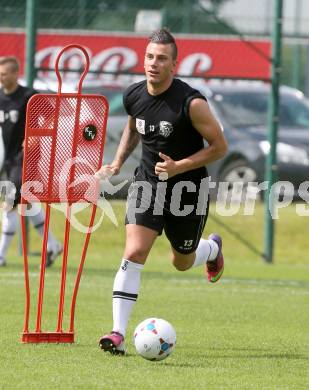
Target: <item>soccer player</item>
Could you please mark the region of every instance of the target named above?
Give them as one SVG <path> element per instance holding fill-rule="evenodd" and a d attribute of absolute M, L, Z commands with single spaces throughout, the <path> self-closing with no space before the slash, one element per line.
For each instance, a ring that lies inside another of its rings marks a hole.
<path fill-rule="evenodd" d="M 129 192 L 126 219 L 126 240 L 123 258 L 115 278 L 113 288 L 113 331 L 99 339 L 100 348 L 113 354 L 125 354 L 124 340 L 129 316 L 137 299 L 140 285 L 140 275 L 150 251 L 157 237 L 164 231 L 171 245 L 172 261 L 177 270 L 185 271 L 193 267 L 204 265 L 209 282 L 217 282 L 223 273 L 224 265 L 221 236 L 212 233 L 207 239 L 201 238 L 208 214 L 208 194 L 205 190 L 205 181 L 207 177 L 206 165 L 220 158 L 226 153 L 227 145 L 221 127 L 212 114 L 204 96 L 184 82 L 174 77 L 177 60 L 177 47 L 174 38 L 167 29 L 161 29 L 151 34 L 145 53 L 144 64 L 146 80 L 132 85 L 125 91 L 123 99 L 125 108 L 128 114 L 128 121 L 124 131 L 113 162 L 102 167 L 95 175 L 99 178 L 118 173 L 126 159 L 134 149 L 140 140 L 142 144 L 142 157 Z M 204 138 L 209 146 L 204 146 Z"/>
<path fill-rule="evenodd" d="M 8 181 L 14 184 L 11 188 L 16 189 L 15 193 L 11 191 L 10 196 L 8 193 L 9 202 L 3 204 L 2 223 L 2 230 L 0 240 L 0 266 L 6 266 L 6 254 L 13 237 L 17 230 L 18 226 L 18 219 L 17 206 L 20 201 L 20 191 L 22 180 L 23 146 L 25 128 L 26 110 L 26 106 L 29 99 L 36 92 L 33 90 L 18 84 L 19 66 L 17 59 L 14 57 L 2 57 L 0 60 L 0 127 L 4 148 L 4 168 Z M 48 237 L 46 266 L 52 265 L 56 258 L 62 251 L 62 246 L 56 239 L 50 231 Z M 35 215 L 29 217 L 40 235 L 43 235 L 44 229 L 45 215 L 41 208 L 37 208 Z M 12 203 L 13 208 L 9 204 Z"/>

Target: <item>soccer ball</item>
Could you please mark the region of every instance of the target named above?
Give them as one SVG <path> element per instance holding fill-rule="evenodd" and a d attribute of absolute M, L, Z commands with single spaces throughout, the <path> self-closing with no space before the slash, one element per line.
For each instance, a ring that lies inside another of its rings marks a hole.
<path fill-rule="evenodd" d="M 165 320 L 156 318 L 149 318 L 140 323 L 136 328 L 134 332 L 134 342 L 137 353 L 147 360 L 156 361 L 162 360 L 171 354 L 175 347 L 176 341 L 176 333 L 173 327 L 170 323 Z"/>

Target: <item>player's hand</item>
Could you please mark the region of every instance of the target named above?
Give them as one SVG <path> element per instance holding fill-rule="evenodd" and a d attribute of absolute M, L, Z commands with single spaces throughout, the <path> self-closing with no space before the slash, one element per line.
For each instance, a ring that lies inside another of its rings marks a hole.
<path fill-rule="evenodd" d="M 111 163 L 113 164 L 108 164 L 104 165 L 96 172 L 95 172 L 94 176 L 99 179 L 104 179 L 118 174 L 120 170 L 119 166 L 116 166 L 118 165 Z"/>
<path fill-rule="evenodd" d="M 160 152 L 159 155 L 163 162 L 158 162 L 155 167 L 155 171 L 156 175 L 158 175 L 161 180 L 166 180 L 178 174 L 178 167 L 177 162 L 173 160 L 168 156 Z"/>

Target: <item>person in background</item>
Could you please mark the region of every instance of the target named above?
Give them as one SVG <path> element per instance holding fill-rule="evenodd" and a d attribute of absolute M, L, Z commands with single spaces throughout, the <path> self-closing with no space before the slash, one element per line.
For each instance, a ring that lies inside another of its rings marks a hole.
<path fill-rule="evenodd" d="M 25 128 L 27 101 L 37 92 L 32 89 L 19 85 L 18 81 L 19 73 L 19 66 L 17 58 L 10 56 L 0 58 L 0 82 L 1 86 L 0 93 L 0 153 L 2 145 L 3 170 L 6 175 L 7 180 L 13 184 L 12 188 L 17 191 L 11 191 L 11 202 L 3 202 L 2 221 L 2 229 L 0 239 L 0 267 L 6 266 L 6 255 L 11 242 L 19 226 L 19 216 L 17 210 L 17 206 L 20 201 L 20 192 L 22 181 L 23 147 Z M 48 237 L 46 266 L 52 265 L 58 255 L 62 253 L 63 249 L 50 230 Z M 37 208 L 35 215 L 29 217 L 35 228 L 41 236 L 43 236 L 45 219 L 45 214 L 41 208 Z"/>

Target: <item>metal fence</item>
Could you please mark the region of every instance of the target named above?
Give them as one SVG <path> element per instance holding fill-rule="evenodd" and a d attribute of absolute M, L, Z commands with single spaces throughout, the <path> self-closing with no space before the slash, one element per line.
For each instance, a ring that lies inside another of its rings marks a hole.
<path fill-rule="evenodd" d="M 248 0 L 158 0 L 154 3 L 149 0 L 71 0 L 26 0 L 0 0 L 1 11 L 0 18 L 0 55 L 16 55 L 24 67 L 25 63 L 25 32 L 30 3 L 35 11 L 35 20 L 38 33 L 36 39 L 35 73 L 40 79 L 52 81 L 54 74 L 49 71 L 53 68 L 56 55 L 62 47 L 68 44 L 75 43 L 85 46 L 90 54 L 92 67 L 88 81 L 100 84 L 108 82 L 121 83 L 143 73 L 143 58 L 145 45 L 149 32 L 163 26 L 168 27 L 177 37 L 180 55 L 177 71 L 178 75 L 189 77 L 218 78 L 237 78 L 271 80 L 274 87 L 276 76 L 270 74 L 271 64 L 276 65 L 276 55 L 271 52 L 270 34 L 274 27 L 281 18 L 282 1 L 270 0 L 252 0 L 248 8 Z M 282 74 L 281 82 L 302 88 L 309 96 L 309 22 L 309 3 L 301 0 L 285 0 L 283 12 L 283 71 L 278 63 L 275 71 Z M 73 81 L 82 67 L 82 59 L 73 51 L 69 56 L 65 57 L 60 67 L 69 70 L 62 75 L 65 81 Z M 272 259 L 272 243 L 267 243 L 266 257 Z M 280 2 L 280 16 L 275 15 L 275 9 Z M 272 146 L 276 143 L 275 138 L 269 141 Z M 272 119 L 276 119 L 276 113 L 272 112 Z M 273 106 L 279 108 L 274 98 Z M 273 233 L 267 235 L 272 239 Z M 271 162 L 269 166 L 276 165 Z"/>
<path fill-rule="evenodd" d="M 80 0 L 35 0 L 36 6 L 36 27 L 41 31 L 53 31 L 78 34 L 129 33 L 129 38 L 134 34 L 146 34 L 160 26 L 166 26 L 174 33 L 206 37 L 215 36 L 240 39 L 250 44 L 251 39 L 269 39 L 273 20 L 273 0 L 251 0 L 249 8 L 246 0 L 158 0 L 154 3 L 149 0 Z M 309 94 L 309 51 L 308 47 L 309 37 L 309 3 L 302 0 L 285 0 L 284 5 L 283 31 L 284 37 L 282 82 L 300 88 Z M 18 56 L 23 64 L 25 42 L 26 10 L 27 0 L 0 0 L 0 36 L 1 40 L 0 55 L 12 54 Z M 241 58 L 237 50 L 228 54 L 230 61 L 234 61 L 236 66 L 238 61 L 239 67 L 245 61 L 250 62 L 245 58 Z M 181 49 L 186 49 L 185 45 L 189 46 L 193 43 L 189 40 L 181 43 Z M 225 76 L 222 72 L 217 74 L 210 73 L 207 77 Z M 217 56 L 223 51 L 219 44 Z M 18 39 L 9 34 L 13 32 L 18 35 Z M 261 55 L 265 55 L 265 49 Z M 257 78 L 263 78 L 257 74 Z"/>
<path fill-rule="evenodd" d="M 173 32 L 194 33 L 229 33 L 228 24 L 233 25 L 233 20 L 228 21 L 226 26 L 213 18 L 214 14 L 218 16 L 223 8 L 229 3 L 234 3 L 230 0 L 216 0 L 210 1 L 188 0 L 158 0 L 154 3 L 149 0 L 109 0 L 69 0 L 63 1 L 37 0 L 38 27 L 43 28 L 96 30 L 105 31 L 134 31 L 143 11 L 154 11 L 159 12 L 162 24 L 170 27 Z M 22 0 L 1 0 L 1 27 L 20 28 L 25 27 L 26 1 Z M 265 16 L 263 11 L 260 17 L 255 19 L 256 26 L 260 25 Z M 271 25 L 269 18 L 266 24 Z M 229 10 L 226 17 L 229 18 Z"/>

